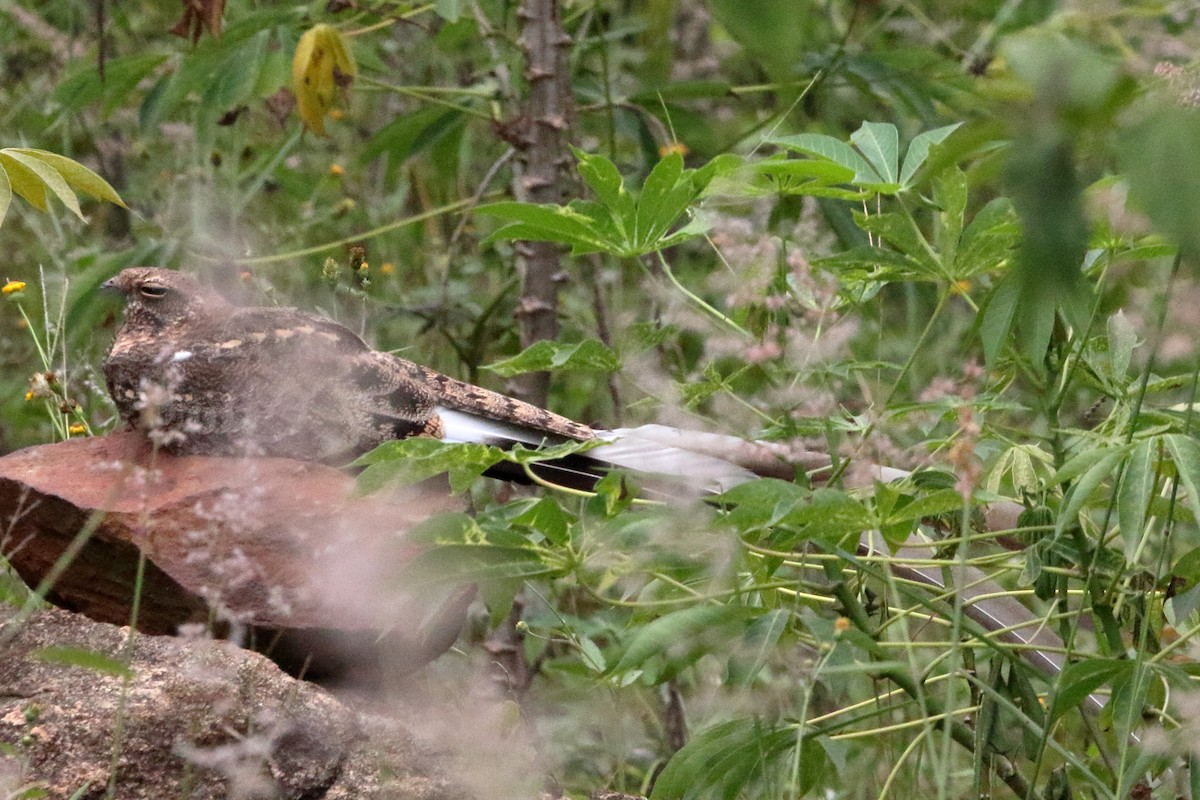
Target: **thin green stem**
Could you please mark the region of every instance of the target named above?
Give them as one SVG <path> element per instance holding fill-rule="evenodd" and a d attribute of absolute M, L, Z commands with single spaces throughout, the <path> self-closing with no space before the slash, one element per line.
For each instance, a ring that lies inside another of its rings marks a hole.
<path fill-rule="evenodd" d="M 679 291 L 702 311 L 746 338 L 752 338 L 752 335 L 733 320 L 709 304 L 686 287 L 677 279 L 665 258 L 661 250 L 656 252 L 657 257 L 664 274 L 675 288 Z"/>
<path fill-rule="evenodd" d="M 267 256 L 231 260 L 238 265 L 258 265 L 276 263 L 319 254 L 360 242 L 417 223 L 461 210 L 476 203 L 476 198 L 468 198 L 401 219 L 352 236 L 308 248 Z M 222 256 L 211 256 L 193 251 L 189 254 L 209 262 L 230 262 L 229 258 Z"/>

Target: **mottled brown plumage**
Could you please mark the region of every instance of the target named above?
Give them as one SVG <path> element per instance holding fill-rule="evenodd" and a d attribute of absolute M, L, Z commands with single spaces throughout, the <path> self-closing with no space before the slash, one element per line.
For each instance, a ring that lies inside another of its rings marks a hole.
<path fill-rule="evenodd" d="M 387 353 L 373 350 L 356 335 L 338 323 L 291 308 L 236 307 L 186 274 L 155 268 L 130 268 L 105 283 L 128 297 L 125 319 L 103 367 L 109 389 L 122 417 L 168 451 L 191 454 L 274 455 L 329 462 L 349 459 L 388 440 L 417 435 L 441 437 L 445 429 L 438 410 L 447 409 L 514 426 L 554 441 L 591 439 L 596 434 L 588 427 L 510 397 L 467 384 Z"/>

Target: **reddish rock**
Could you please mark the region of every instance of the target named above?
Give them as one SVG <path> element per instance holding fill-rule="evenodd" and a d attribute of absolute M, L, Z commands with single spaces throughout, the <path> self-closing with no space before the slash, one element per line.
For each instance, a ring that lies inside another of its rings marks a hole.
<path fill-rule="evenodd" d="M 405 590 L 398 572 L 417 552 L 405 533 L 434 513 L 453 509 L 459 503 L 441 486 L 423 485 L 390 497 L 353 498 L 353 476 L 319 464 L 276 458 L 177 457 L 153 451 L 140 434 L 126 432 L 24 449 L 0 459 L 0 552 L 32 588 L 46 583 L 45 596 L 56 604 L 103 622 L 134 625 L 147 634 L 174 634 L 181 624 L 215 622 L 219 631 L 230 631 L 296 669 L 309 654 L 332 671 L 347 668 L 346 658 L 388 631 L 389 662 L 410 668 L 438 654 L 453 642 L 474 590 L 458 587 Z M 145 556 L 136 620 L 133 606 L 141 555 Z"/>

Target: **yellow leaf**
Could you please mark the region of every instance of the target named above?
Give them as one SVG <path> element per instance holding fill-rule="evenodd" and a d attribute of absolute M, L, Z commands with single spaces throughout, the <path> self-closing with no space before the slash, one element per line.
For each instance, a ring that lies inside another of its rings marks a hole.
<path fill-rule="evenodd" d="M 319 135 L 326 135 L 324 120 L 332 108 L 337 88 L 348 88 L 356 73 L 356 65 L 345 40 L 337 29 L 327 24 L 318 24 L 304 33 L 298 42 L 292 65 L 293 91 L 297 100 L 297 111 L 306 127 Z"/>
<path fill-rule="evenodd" d="M 35 174 L 37 178 L 59 198 L 78 218 L 84 219 L 77 197 L 70 187 L 57 170 L 43 161 L 14 148 L 5 148 L 0 154 L 19 163 Z M 43 190 L 43 203 L 42 210 L 45 210 Z"/>
<path fill-rule="evenodd" d="M 0 224 L 2 224 L 12 199 L 12 189 L 8 175 L 0 164 Z"/>
<path fill-rule="evenodd" d="M 127 207 L 114 188 L 99 175 L 76 161 L 53 152 L 29 148 L 10 148 L 7 152 L 24 154 L 44 162 L 56 170 L 73 190 L 84 193 L 102 201 L 107 201 L 123 207 Z"/>
<path fill-rule="evenodd" d="M 0 167 L 7 175 L 12 191 L 43 212 L 47 210 L 45 184 L 39 179 L 38 175 L 19 161 L 15 159 L 0 149 Z"/>

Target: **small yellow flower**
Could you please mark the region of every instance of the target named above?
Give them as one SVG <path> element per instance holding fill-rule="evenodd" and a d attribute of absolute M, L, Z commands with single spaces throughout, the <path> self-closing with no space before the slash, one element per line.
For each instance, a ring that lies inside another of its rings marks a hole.
<path fill-rule="evenodd" d="M 9 280 L 0 290 L 4 296 L 15 294 L 23 291 L 26 287 L 26 283 L 22 281 Z"/>
<path fill-rule="evenodd" d="M 32 390 L 25 392 L 25 401 L 29 401 L 33 400 L 35 396 Z"/>
<path fill-rule="evenodd" d="M 333 120 L 340 120 L 344 117 L 344 113 L 342 109 L 336 108 L 331 108 L 328 113 L 328 116 Z"/>
<path fill-rule="evenodd" d="M 68 429 L 69 434 L 74 435 L 80 435 L 86 433 L 87 429 L 85 425 L 79 423 L 75 423 L 70 425 Z"/>
<path fill-rule="evenodd" d="M 659 147 L 659 153 L 660 157 L 665 157 L 674 153 L 678 153 L 682 156 L 685 156 L 691 151 L 683 142 L 673 141 Z"/>
<path fill-rule="evenodd" d="M 838 617 L 835 623 L 834 628 L 837 633 L 843 633 L 848 630 L 851 626 L 850 620 L 844 616 L 842 617 Z"/>
<path fill-rule="evenodd" d="M 970 281 L 965 279 L 956 281 L 951 284 L 951 292 L 955 294 L 966 295 L 969 291 L 971 287 Z"/>
<path fill-rule="evenodd" d="M 386 276 L 390 276 L 394 274 L 395 270 L 394 264 L 390 262 L 383 262 L 380 266 L 379 270 L 380 274 Z"/>
<path fill-rule="evenodd" d="M 338 163 L 335 163 L 330 166 L 329 172 L 332 176 L 339 177 L 343 176 L 345 172 L 344 168 Z"/>

